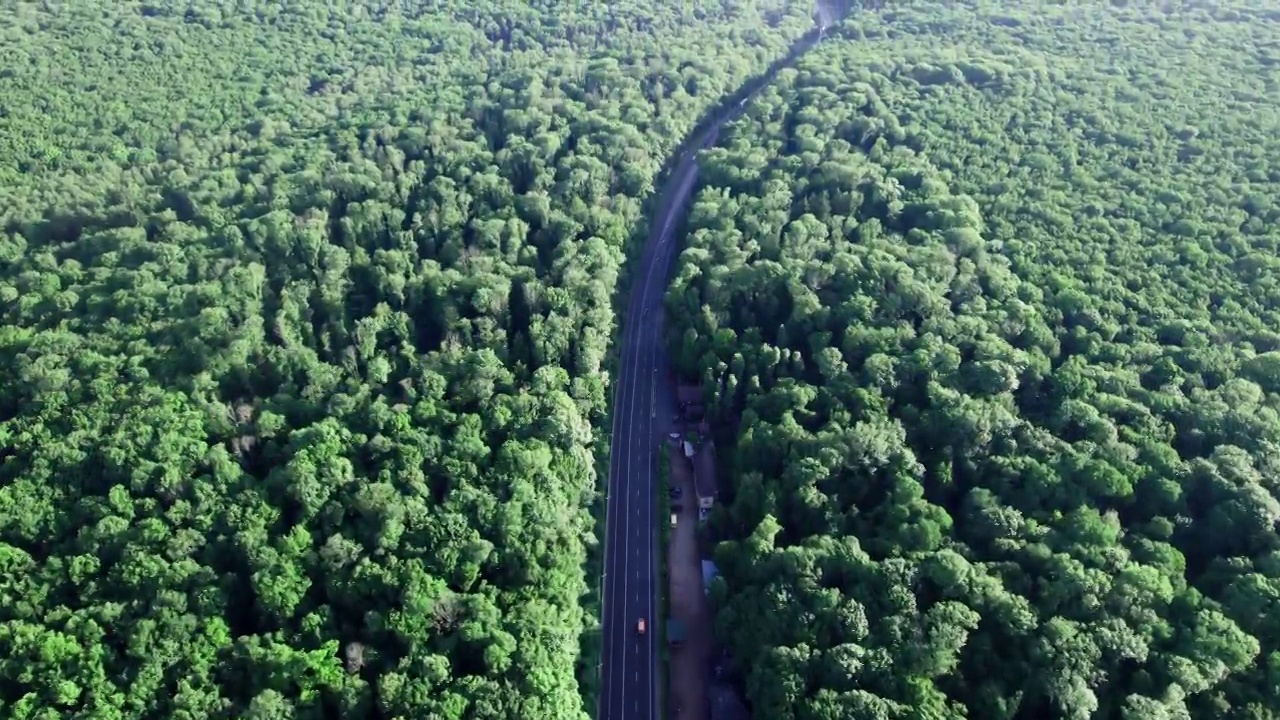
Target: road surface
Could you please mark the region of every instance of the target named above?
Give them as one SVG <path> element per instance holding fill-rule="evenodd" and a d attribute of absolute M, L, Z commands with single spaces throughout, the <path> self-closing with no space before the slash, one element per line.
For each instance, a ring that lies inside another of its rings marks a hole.
<path fill-rule="evenodd" d="M 663 299 L 674 261 L 681 248 L 672 235 L 689 202 L 697 177 L 696 153 L 715 142 L 721 127 L 741 114 L 750 100 L 782 68 L 790 65 L 818 40 L 816 30 L 797 42 L 789 53 L 743 91 L 741 99 L 713 123 L 692 138 L 661 190 L 649 235 L 633 275 L 634 282 L 627 305 L 614 390 L 611 458 L 607 494 L 605 551 L 603 585 L 601 685 L 597 720 L 658 720 L 657 689 L 661 637 L 654 632 L 658 609 L 659 563 L 657 503 L 658 448 L 672 428 L 676 397 L 664 335 L 665 321 Z M 648 632 L 639 635 L 636 624 L 644 617 Z"/>
<path fill-rule="evenodd" d="M 658 448 L 673 426 L 675 395 L 665 340 L 663 299 L 674 260 L 681 248 L 672 235 L 690 199 L 697 177 L 696 152 L 714 142 L 720 126 L 741 111 L 745 101 L 693 140 L 662 188 L 652 228 L 636 270 L 627 309 L 615 388 L 607 510 L 603 596 L 601 691 L 597 720 L 658 720 L 656 701 L 661 638 L 653 631 L 658 610 L 659 564 L 657 504 Z M 636 625 L 644 617 L 648 631 L 641 636 Z"/>

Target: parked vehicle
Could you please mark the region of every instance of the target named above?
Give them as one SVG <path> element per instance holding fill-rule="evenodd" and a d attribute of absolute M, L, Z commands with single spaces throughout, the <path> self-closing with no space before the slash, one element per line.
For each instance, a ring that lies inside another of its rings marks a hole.
<path fill-rule="evenodd" d="M 667 631 L 669 644 L 676 647 L 682 645 L 686 634 L 684 623 L 676 618 L 668 618 Z"/>
<path fill-rule="evenodd" d="M 670 516 L 671 520 L 671 527 L 674 528 L 677 526 L 677 515 L 674 511 Z"/>

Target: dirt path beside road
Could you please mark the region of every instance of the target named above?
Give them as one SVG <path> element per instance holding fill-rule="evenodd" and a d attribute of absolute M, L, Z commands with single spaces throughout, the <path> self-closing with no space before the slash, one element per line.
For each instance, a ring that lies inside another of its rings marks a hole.
<path fill-rule="evenodd" d="M 677 525 L 671 530 L 667 556 L 671 617 L 683 623 L 687 631 L 682 646 L 671 648 L 669 673 L 672 707 L 671 720 L 708 720 L 710 707 L 707 689 L 707 677 L 712 641 L 710 609 L 703 587 L 701 564 L 696 533 L 697 521 L 697 501 L 691 465 L 677 443 L 668 443 L 671 486 L 683 488 L 681 498 L 672 501 L 673 507 L 678 504 Z M 674 711 L 675 706 L 681 708 L 678 716 Z"/>

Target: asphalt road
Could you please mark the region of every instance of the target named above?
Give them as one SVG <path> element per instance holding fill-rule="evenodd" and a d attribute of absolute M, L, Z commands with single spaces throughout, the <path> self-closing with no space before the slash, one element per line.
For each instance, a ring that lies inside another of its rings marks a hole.
<path fill-rule="evenodd" d="M 671 430 L 676 397 L 664 335 L 663 299 L 673 265 L 680 248 L 673 235 L 693 191 L 697 175 L 696 152 L 713 142 L 721 125 L 742 109 L 742 105 L 694 139 L 663 186 L 653 225 L 637 269 L 628 304 L 615 387 L 603 586 L 602 679 L 598 720 L 658 720 L 657 685 L 661 637 L 654 633 L 659 589 L 657 494 L 659 445 Z M 648 631 L 640 636 L 636 625 L 644 617 Z"/>

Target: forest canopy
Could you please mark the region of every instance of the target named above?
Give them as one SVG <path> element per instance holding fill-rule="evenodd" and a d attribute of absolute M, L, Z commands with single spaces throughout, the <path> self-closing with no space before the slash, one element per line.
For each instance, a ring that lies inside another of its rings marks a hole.
<path fill-rule="evenodd" d="M 1280 14 L 1258 2 L 1191 7 L 1137 3 L 1036 4 L 1031 11 L 1000 4 L 916 4 L 852 17 L 761 94 L 705 154 L 700 187 L 686 227 L 687 243 L 667 297 L 680 369 L 702 377 L 726 442 L 732 439 L 730 501 L 712 516 L 721 575 L 714 583 L 718 636 L 728 644 L 756 717 L 783 720 L 854 718 L 1118 719 L 1280 718 L 1280 165 Z"/>
<path fill-rule="evenodd" d="M 0 522 L 0 717 L 17 719 L 397 718 L 578 720 L 593 705 L 595 607 L 584 565 L 597 539 L 591 512 L 599 494 L 616 286 L 658 173 L 679 142 L 723 97 L 777 58 L 811 25 L 810 8 L 783 0 L 589 3 L 552 1 L 244 2 L 153 0 L 146 2 L 6 3 L 0 12 Z"/>

